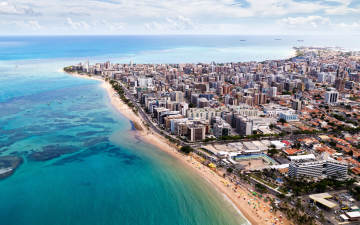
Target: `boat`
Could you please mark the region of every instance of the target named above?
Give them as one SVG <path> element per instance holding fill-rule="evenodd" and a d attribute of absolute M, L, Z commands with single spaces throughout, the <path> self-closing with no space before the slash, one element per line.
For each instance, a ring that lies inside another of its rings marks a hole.
<path fill-rule="evenodd" d="M 303 42 L 305 40 L 296 40 L 299 42 Z"/>
<path fill-rule="evenodd" d="M 247 40 L 242 39 L 239 41 L 244 42 Z"/>
<path fill-rule="evenodd" d="M 283 39 L 279 38 L 275 38 L 274 40 L 278 41 Z"/>

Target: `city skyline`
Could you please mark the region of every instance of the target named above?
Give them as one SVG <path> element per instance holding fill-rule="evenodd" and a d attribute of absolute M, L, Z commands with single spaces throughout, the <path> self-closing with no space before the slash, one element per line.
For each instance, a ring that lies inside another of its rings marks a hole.
<path fill-rule="evenodd" d="M 125 0 L 89 0 L 61 1 L 57 0 L 51 1 L 35 1 L 15 0 L 0 2 L 0 27 L 2 35 L 23 34 L 35 35 L 42 34 L 65 34 L 110 34 L 114 35 L 129 34 L 217 34 L 290 35 L 308 34 L 312 35 L 325 34 L 345 34 L 355 35 L 360 34 L 360 3 L 355 0 L 312 1 L 304 0 L 273 0 L 269 1 L 251 0 L 226 0 L 216 1 L 212 0 L 196 1 L 183 0 L 155 1 L 151 0 L 136 2 Z"/>

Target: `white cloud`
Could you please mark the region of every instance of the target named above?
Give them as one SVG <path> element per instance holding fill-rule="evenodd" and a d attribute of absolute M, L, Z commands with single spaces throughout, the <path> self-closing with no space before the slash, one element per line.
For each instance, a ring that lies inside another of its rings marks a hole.
<path fill-rule="evenodd" d="M 347 29 L 359 29 L 360 27 L 360 19 L 359 21 L 351 23 L 340 23 L 336 25 L 340 28 Z"/>
<path fill-rule="evenodd" d="M 7 2 L 8 1 L 3 1 L 1 2 L 0 3 L 0 15 L 23 15 L 34 16 L 38 16 L 41 14 L 39 13 L 34 11 L 33 9 L 28 6 L 20 4 L 19 5 Z"/>
<path fill-rule="evenodd" d="M 325 13 L 329 15 L 342 15 L 351 14 L 360 13 L 360 9 L 358 8 L 352 8 L 345 6 L 338 6 L 340 7 L 329 8 L 325 10 Z"/>
<path fill-rule="evenodd" d="M 28 22 L 28 23 L 31 27 L 33 30 L 38 30 L 42 29 L 42 27 L 37 20 L 31 20 L 29 21 Z"/>
<path fill-rule="evenodd" d="M 66 33 L 76 31 L 84 33 L 96 32 L 101 33 L 171 33 L 217 32 L 209 27 L 222 27 L 224 33 L 246 33 L 251 30 L 254 34 L 264 32 L 264 27 L 270 32 L 275 29 L 278 34 L 282 27 L 284 34 L 289 28 L 300 26 L 304 29 L 331 26 L 330 20 L 335 21 L 343 20 L 344 24 L 350 24 L 360 19 L 360 9 L 351 5 L 352 0 L 325 0 L 321 1 L 275 0 L 247 0 L 237 5 L 238 0 L 139 0 L 73 0 L 69 1 L 59 0 L 0 0 L 0 20 L 20 20 L 20 15 L 22 20 L 31 21 L 35 15 L 42 30 L 50 32 L 59 32 Z M 238 27 L 239 24 L 242 30 L 234 30 L 230 27 Z M 337 18 L 333 15 L 345 15 L 344 18 Z M 3 34 L 13 29 L 3 30 Z M 39 26 L 33 25 L 34 29 Z"/>
<path fill-rule="evenodd" d="M 93 24 L 94 27 L 101 27 L 106 28 L 107 31 L 114 32 L 121 31 L 125 29 L 126 24 L 121 22 L 113 22 L 103 19 L 99 21 L 95 21 Z"/>
<path fill-rule="evenodd" d="M 156 22 L 156 21 L 144 24 L 145 28 L 149 31 L 157 30 L 162 32 L 167 31 L 183 31 L 192 30 L 196 27 L 192 20 L 183 16 L 178 16 L 174 17 L 170 17 L 164 19 L 166 20 L 160 22 Z"/>
<path fill-rule="evenodd" d="M 308 16 L 306 17 L 291 17 L 283 18 L 280 22 L 286 25 L 293 26 L 300 26 L 298 25 L 307 26 L 311 26 L 312 28 L 316 28 L 320 25 L 330 24 L 330 19 L 326 17 L 318 16 Z"/>
<path fill-rule="evenodd" d="M 39 23 L 37 20 L 28 20 L 30 21 L 22 20 L 15 20 L 13 21 L 2 21 L 1 20 L 0 25 L 8 26 L 12 28 L 13 29 L 19 29 L 27 31 L 37 31 L 42 29 L 43 28 Z"/>
<path fill-rule="evenodd" d="M 74 22 L 69 16 L 66 20 L 67 24 L 74 30 L 81 30 L 85 29 L 86 30 L 90 28 L 90 25 L 86 22 L 84 21 Z"/>
<path fill-rule="evenodd" d="M 14 5 L 10 4 L 7 2 L 0 2 L 0 13 L 3 14 L 21 14 L 21 10 L 20 12 Z"/>

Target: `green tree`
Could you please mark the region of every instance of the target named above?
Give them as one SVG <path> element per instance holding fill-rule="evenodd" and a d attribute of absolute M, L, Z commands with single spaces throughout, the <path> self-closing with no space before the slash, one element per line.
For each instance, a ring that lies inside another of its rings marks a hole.
<path fill-rule="evenodd" d="M 180 149 L 180 151 L 186 154 L 188 154 L 192 152 L 193 152 L 193 148 L 190 146 L 182 146 Z"/>
<path fill-rule="evenodd" d="M 282 118 L 278 120 L 280 121 L 279 122 L 283 124 L 286 123 L 286 120 Z"/>

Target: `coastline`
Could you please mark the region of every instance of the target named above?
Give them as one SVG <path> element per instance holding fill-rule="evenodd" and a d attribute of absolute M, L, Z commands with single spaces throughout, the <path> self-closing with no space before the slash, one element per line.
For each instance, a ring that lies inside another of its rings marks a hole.
<path fill-rule="evenodd" d="M 179 152 L 178 151 L 178 147 L 162 136 L 154 132 L 143 123 L 142 118 L 134 113 L 132 109 L 122 102 L 113 88 L 110 83 L 106 82 L 101 78 L 97 77 L 82 75 L 75 73 L 68 73 L 74 76 L 81 78 L 97 80 L 101 82 L 100 86 L 107 92 L 111 105 L 120 113 L 133 123 L 136 129 L 134 133 L 135 137 L 142 141 L 152 145 L 167 153 L 196 173 L 212 185 L 212 187 L 230 203 L 240 215 L 246 220 L 248 224 L 257 225 L 268 224 L 272 224 L 276 223 L 280 215 L 279 211 L 276 215 L 270 212 L 271 206 L 262 200 L 259 200 L 252 196 L 250 191 L 243 187 L 239 186 L 236 187 L 236 193 L 234 190 L 235 185 L 226 180 L 219 174 L 199 162 L 191 155 L 185 155 Z M 281 224 L 291 224 L 290 222 L 283 218 Z M 263 208 L 258 210 L 255 206 L 255 203 Z"/>

